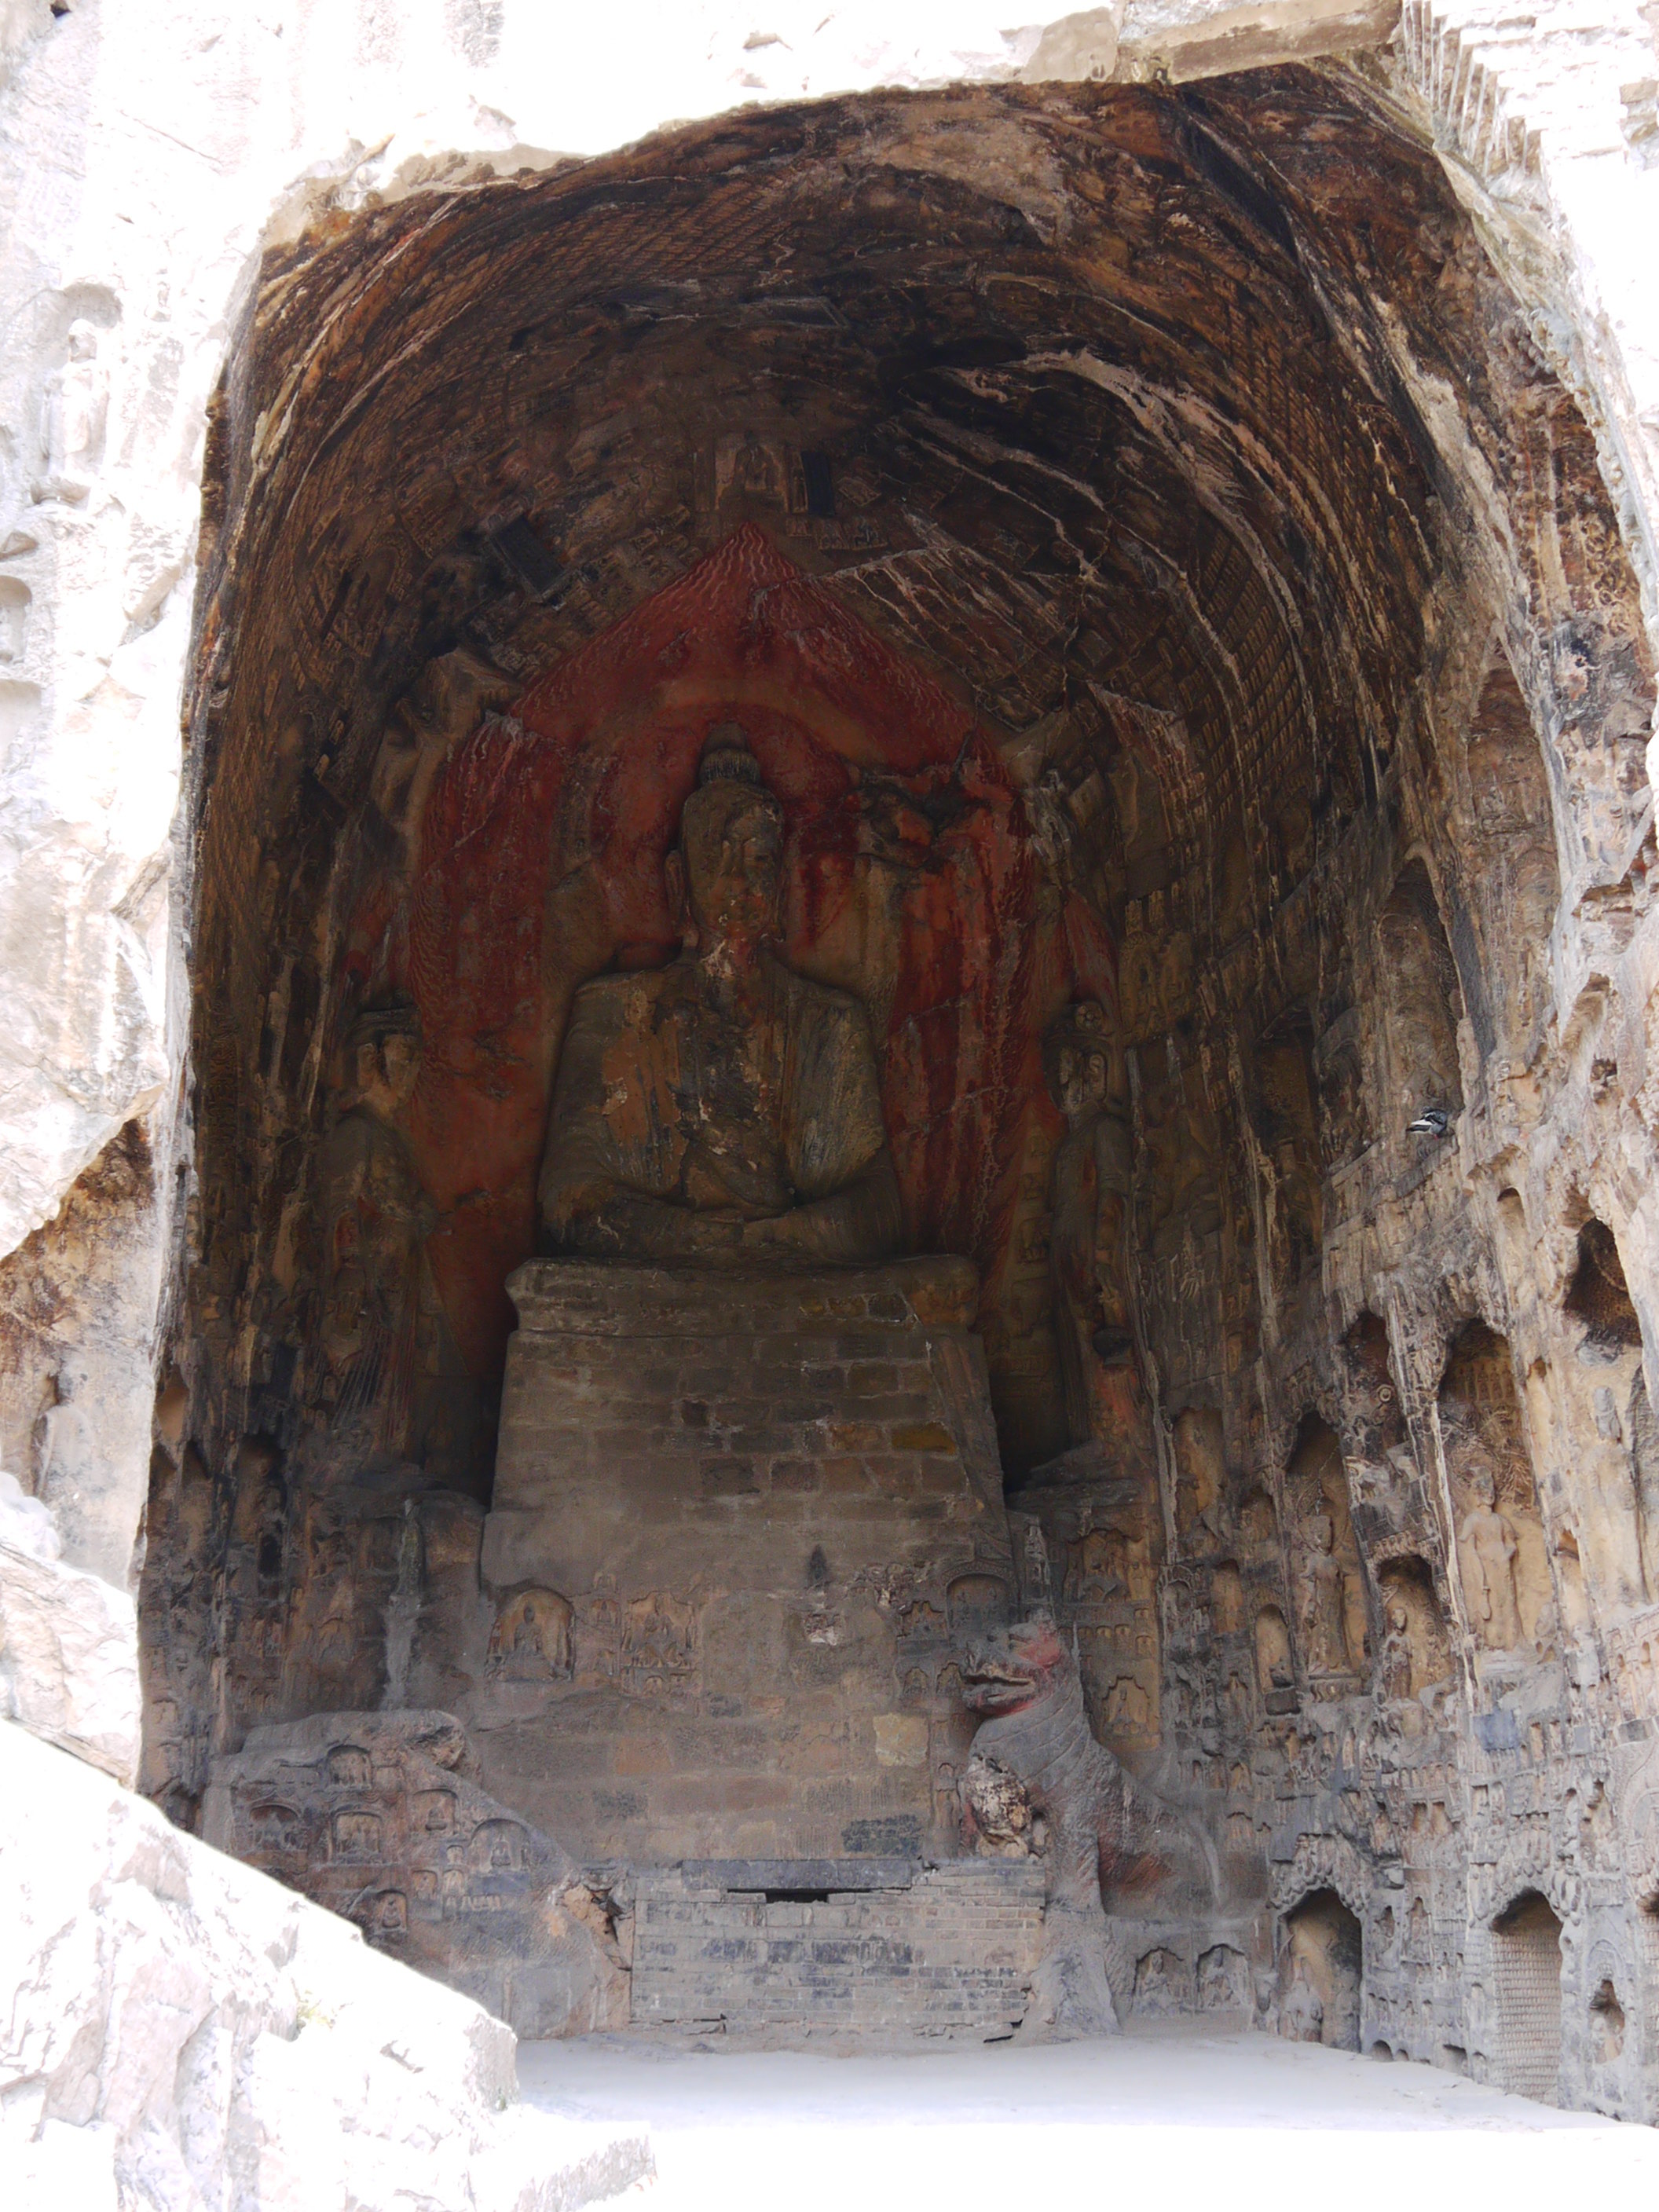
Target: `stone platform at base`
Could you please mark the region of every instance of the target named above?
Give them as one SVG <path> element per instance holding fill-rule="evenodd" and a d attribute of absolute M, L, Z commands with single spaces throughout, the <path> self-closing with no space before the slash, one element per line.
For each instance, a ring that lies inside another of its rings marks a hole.
<path fill-rule="evenodd" d="M 486 1787 L 586 1861 L 660 1865 L 694 1856 L 839 1855 L 951 1858 L 959 1845 L 959 1778 L 974 1724 L 960 1698 L 963 1645 L 1006 1618 L 1012 1587 L 1007 1525 L 982 1350 L 971 1328 L 978 1279 L 966 1261 L 933 1258 L 878 1265 L 744 1272 L 549 1261 L 529 1263 L 510 1281 L 521 1322 L 509 1346 L 494 1496 L 482 1543 L 481 1581 L 489 1614 L 441 1687 L 467 1729 Z"/>
<path fill-rule="evenodd" d="M 1043 1881 L 1040 1861 L 975 1858 L 928 1867 L 899 1859 L 690 1863 L 642 1874 L 637 1880 L 632 1986 L 632 2027 L 720 2033 L 781 2044 L 841 2034 L 940 2037 L 982 2041 L 1006 2039 L 1023 2021 L 1041 1947 Z"/>

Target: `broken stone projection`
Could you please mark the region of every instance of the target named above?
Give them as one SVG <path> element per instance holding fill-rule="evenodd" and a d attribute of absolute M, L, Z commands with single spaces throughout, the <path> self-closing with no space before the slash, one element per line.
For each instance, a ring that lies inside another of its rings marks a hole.
<path fill-rule="evenodd" d="M 1005 33 L 957 9 L 673 20 L 622 0 L 623 73 L 520 0 L 426 0 L 191 30 L 154 1 L 0 12 L 0 933 L 11 991 L 0 1064 L 0 1720 L 57 1819 L 94 1824 L 60 1881 L 21 1820 L 3 1838 L 30 1906 L 9 1987 L 37 1992 L 59 1936 L 121 1967 L 0 2067 L 43 2189 L 85 2167 L 122 2202 L 206 2201 L 291 2124 L 290 2044 L 368 1968 L 368 2019 L 403 1986 L 422 2046 L 487 2053 L 458 2105 L 457 2192 L 518 2169 L 487 2112 L 520 2037 L 1039 2044 L 1193 2026 L 1421 2061 L 1571 2108 L 1659 2122 L 1659 943 L 1652 744 L 1659 660 L 1659 38 L 1651 7 L 1499 17 L 1476 6 L 1112 9 Z M 173 2086 L 92 2094 L 86 2051 L 124 2049 L 123 2006 L 179 1972 L 176 1886 L 201 1964 Z M 565 2203 L 644 2164 L 609 2142 L 553 2161 Z M 327 1999 L 272 1956 L 323 1929 Z"/>

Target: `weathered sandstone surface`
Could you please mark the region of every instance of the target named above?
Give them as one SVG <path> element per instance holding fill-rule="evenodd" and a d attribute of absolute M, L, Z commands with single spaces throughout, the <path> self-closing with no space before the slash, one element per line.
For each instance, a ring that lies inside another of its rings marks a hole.
<path fill-rule="evenodd" d="M 512 2032 L 471 2002 L 375 1955 L 347 1923 L 173 1829 L 152 1807 L 13 1725 L 0 1726 L 0 1986 L 7 1994 L 0 2065 L 0 2157 L 9 2207 L 96 2212 L 140 2205 L 159 2211 L 368 2212 L 413 2206 L 471 2212 L 562 2212 L 620 2191 L 652 2167 L 641 2131 L 557 2121 L 518 2110 Z"/>

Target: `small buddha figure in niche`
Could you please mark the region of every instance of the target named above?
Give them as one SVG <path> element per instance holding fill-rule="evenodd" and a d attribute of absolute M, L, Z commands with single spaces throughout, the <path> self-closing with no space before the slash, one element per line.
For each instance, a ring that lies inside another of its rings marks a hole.
<path fill-rule="evenodd" d="M 544 1248 L 556 1254 L 726 1267 L 883 1259 L 897 1249 L 902 1227 L 898 1186 L 887 1146 L 868 1016 L 855 999 L 793 974 L 776 951 L 783 817 L 739 728 L 728 724 L 710 735 L 665 870 L 671 908 L 684 928 L 684 952 L 662 970 L 599 977 L 576 993 L 559 1066 L 539 1186 Z"/>
<path fill-rule="evenodd" d="M 1127 1073 L 1121 1044 L 1103 1008 L 1093 1001 L 1073 1006 L 1049 1031 L 1044 1043 L 1045 1072 L 1052 1097 L 1066 1121 L 1066 1132 L 1054 1154 L 1050 1257 L 1066 1424 L 1073 1445 L 1086 1443 L 1095 1432 L 1091 1376 L 1097 1362 L 1107 1367 L 1127 1367 L 1133 1358 L 1125 1245 L 1126 1210 L 1129 1180 Z"/>

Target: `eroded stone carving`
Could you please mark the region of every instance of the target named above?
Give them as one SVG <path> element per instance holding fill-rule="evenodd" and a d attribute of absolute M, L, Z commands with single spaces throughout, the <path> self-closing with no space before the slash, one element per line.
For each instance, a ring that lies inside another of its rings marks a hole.
<path fill-rule="evenodd" d="M 31 489 L 33 500 L 83 503 L 91 491 L 102 460 L 108 411 L 108 376 L 99 355 L 100 334 L 94 324 L 79 317 L 69 326 L 64 363 L 47 379 L 42 399 L 40 437 L 46 468 Z"/>
<path fill-rule="evenodd" d="M 575 1255 L 686 1260 L 728 1266 L 782 1259 L 872 1260 L 894 1249 L 899 1230 L 898 1204 L 866 1015 L 855 1000 L 793 974 L 775 952 L 783 815 L 736 726 L 712 737 L 666 866 L 671 907 L 684 927 L 685 951 L 668 969 L 591 982 L 577 994 L 562 1054 L 539 1191 L 548 1249 Z"/>
<path fill-rule="evenodd" d="M 1044 1057 L 1050 1093 L 1066 1119 L 1066 1131 L 1054 1155 L 1050 1255 L 1067 1426 L 1073 1445 L 1088 1443 L 1098 1432 L 1099 1412 L 1095 1380 L 1099 1366 L 1126 1367 L 1133 1359 L 1125 1252 L 1126 1212 L 1129 1178 L 1127 1085 L 1121 1047 L 1102 1006 L 1091 1001 L 1072 1008 L 1045 1039 Z"/>
<path fill-rule="evenodd" d="M 252 1731 L 241 1752 L 215 1762 L 204 1813 L 204 1836 L 360 1924 L 369 1942 L 473 1996 L 525 2036 L 561 2035 L 621 2027 L 628 2018 L 627 1977 L 604 1893 L 585 1881 L 561 1848 L 479 1789 L 464 1731 L 450 1716 L 429 1711 L 331 1713 Z"/>
<path fill-rule="evenodd" d="M 1024 2033 L 1084 2034 L 1111 2033 L 1121 2025 L 1104 1966 L 1109 1940 L 1102 1896 L 1146 1898 L 1161 1892 L 1188 1910 L 1213 1896 L 1213 1875 L 1200 1838 L 1176 1814 L 1137 1787 L 1089 1729 L 1077 1668 L 1050 1620 L 1020 1622 L 969 1655 L 965 1695 L 971 1711 L 982 1714 L 967 1777 L 969 1804 L 977 1820 L 981 1778 L 993 1784 L 985 1794 L 990 1830 L 1003 1848 L 1023 1834 L 1009 1778 L 1022 1790 L 1033 1815 L 1045 1823 L 1046 1913 L 1045 1950 Z"/>

